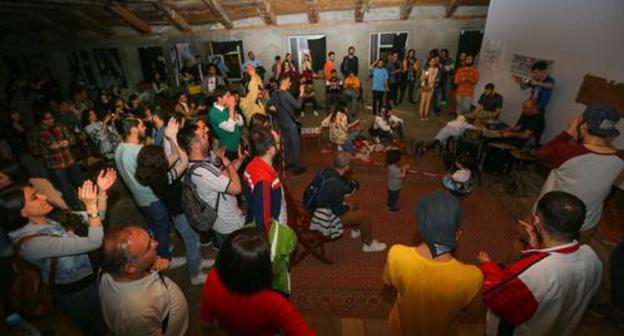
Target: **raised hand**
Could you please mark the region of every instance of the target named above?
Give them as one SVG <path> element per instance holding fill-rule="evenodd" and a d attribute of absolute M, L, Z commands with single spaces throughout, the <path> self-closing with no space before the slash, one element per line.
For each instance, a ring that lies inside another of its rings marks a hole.
<path fill-rule="evenodd" d="M 480 251 L 478 255 L 478 259 L 480 263 L 483 263 L 491 261 L 490 257 L 489 256 L 486 252 L 482 251 Z"/>
<path fill-rule="evenodd" d="M 116 171 L 112 168 L 108 168 L 106 169 L 102 169 L 99 173 L 97 177 L 97 187 L 99 188 L 99 192 L 102 193 L 106 193 L 116 181 L 117 177 Z"/>
<path fill-rule="evenodd" d="M 177 134 L 179 129 L 179 125 L 176 119 L 172 117 L 173 118 L 170 118 L 165 129 L 164 133 L 166 138 L 170 140 L 176 139 Z"/>
<path fill-rule="evenodd" d="M 523 226 L 528 236 L 528 241 L 529 245 L 533 248 L 537 248 L 539 245 L 539 237 L 536 229 L 534 225 L 530 223 L 526 222 L 522 220 L 519 220 L 518 223 L 522 226 Z"/>
<path fill-rule="evenodd" d="M 79 198 L 84 204 L 87 211 L 97 211 L 97 193 L 98 187 L 90 180 L 86 180 L 81 187 L 78 188 L 78 194 Z"/>

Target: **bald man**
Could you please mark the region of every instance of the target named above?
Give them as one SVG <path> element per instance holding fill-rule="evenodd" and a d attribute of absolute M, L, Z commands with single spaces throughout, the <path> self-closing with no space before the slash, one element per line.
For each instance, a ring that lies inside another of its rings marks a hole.
<path fill-rule="evenodd" d="M 103 274 L 100 280 L 99 289 L 103 314 L 107 325 L 115 335 L 184 335 L 188 328 L 188 306 L 182 290 L 172 281 L 157 271 L 166 266 L 161 260 L 156 251 L 158 243 L 148 232 L 141 228 L 132 226 L 114 229 L 106 234 L 103 245 L 104 253 L 104 261 L 102 265 Z"/>

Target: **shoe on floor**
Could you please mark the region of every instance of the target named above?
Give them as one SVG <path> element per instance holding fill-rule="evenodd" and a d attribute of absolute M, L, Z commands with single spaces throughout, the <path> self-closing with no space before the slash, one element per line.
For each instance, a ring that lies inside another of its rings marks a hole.
<path fill-rule="evenodd" d="M 319 113 L 315 110 L 314 109 L 313 113 L 315 117 L 318 117 L 319 115 Z"/>
<path fill-rule="evenodd" d="M 369 244 L 363 244 L 362 248 L 363 252 L 378 252 L 383 251 L 387 248 L 386 244 L 376 241 L 378 240 L 374 240 Z"/>
<path fill-rule="evenodd" d="M 306 168 L 304 167 L 297 167 L 299 168 L 295 168 L 293 171 L 294 174 L 297 175 L 304 173 L 306 170 Z"/>
<path fill-rule="evenodd" d="M 215 259 L 202 259 L 199 266 L 199 269 L 208 269 L 213 267 L 215 263 Z"/>
<path fill-rule="evenodd" d="M 170 259 L 169 269 L 174 269 L 185 265 L 187 261 L 186 258 L 187 257 L 172 257 L 171 261 Z"/>
<path fill-rule="evenodd" d="M 351 229 L 350 233 L 350 237 L 353 239 L 357 239 L 361 234 L 360 230 L 355 229 Z"/>
<path fill-rule="evenodd" d="M 205 273 L 200 272 L 196 275 L 192 276 L 190 276 L 190 279 L 191 285 L 195 286 L 202 285 L 206 282 L 207 276 L 207 274 Z"/>

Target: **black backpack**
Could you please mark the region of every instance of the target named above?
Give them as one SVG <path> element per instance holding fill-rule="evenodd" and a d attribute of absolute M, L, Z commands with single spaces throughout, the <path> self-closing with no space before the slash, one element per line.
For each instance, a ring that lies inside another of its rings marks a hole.
<path fill-rule="evenodd" d="M 325 169 L 314 178 L 304 191 L 303 196 L 303 205 L 308 211 L 313 212 L 317 207 L 318 201 L 318 197 L 326 183 L 332 180 L 336 180 L 336 178 L 332 176 L 327 176 Z"/>
<path fill-rule="evenodd" d="M 211 230 L 218 217 L 218 209 L 221 196 L 221 193 L 218 193 L 216 203 L 214 206 L 207 203 L 199 196 L 196 185 L 192 181 L 192 175 L 195 170 L 199 168 L 209 169 L 211 164 L 207 162 L 200 162 L 194 164 L 191 168 L 187 170 L 184 180 L 182 192 L 182 208 L 191 226 L 198 231 L 207 232 Z"/>

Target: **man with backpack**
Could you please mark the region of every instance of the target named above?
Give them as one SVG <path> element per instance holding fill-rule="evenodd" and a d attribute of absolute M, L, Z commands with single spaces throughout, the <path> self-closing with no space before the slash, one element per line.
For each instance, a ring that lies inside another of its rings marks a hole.
<path fill-rule="evenodd" d="M 326 236 L 337 238 L 343 234 L 343 227 L 351 228 L 351 238 L 355 239 L 361 237 L 363 245 L 361 249 L 365 252 L 379 252 L 386 249 L 386 244 L 380 242 L 373 238 L 372 224 L 368 213 L 359 208 L 358 202 L 352 197 L 357 191 L 359 183 L 346 177 L 351 170 L 352 155 L 346 152 L 339 152 L 334 161 L 333 167 L 325 168 L 317 175 L 306 189 L 303 198 L 304 205 L 312 215 L 311 230 L 315 230 Z"/>
<path fill-rule="evenodd" d="M 184 128 L 178 135 L 178 140 L 182 148 L 187 152 L 189 159 L 189 165 L 185 177 L 183 192 L 183 208 L 192 226 L 201 231 L 212 231 L 216 247 L 220 247 L 227 236 L 244 225 L 244 217 L 238 206 L 236 196 L 242 192 L 241 183 L 237 171 L 242 161 L 242 157 L 234 161 L 230 161 L 223 150 L 219 150 L 215 153 L 217 158 L 221 163 L 219 168 L 209 161 L 211 143 L 207 132 L 200 129 L 197 124 L 191 124 Z"/>

